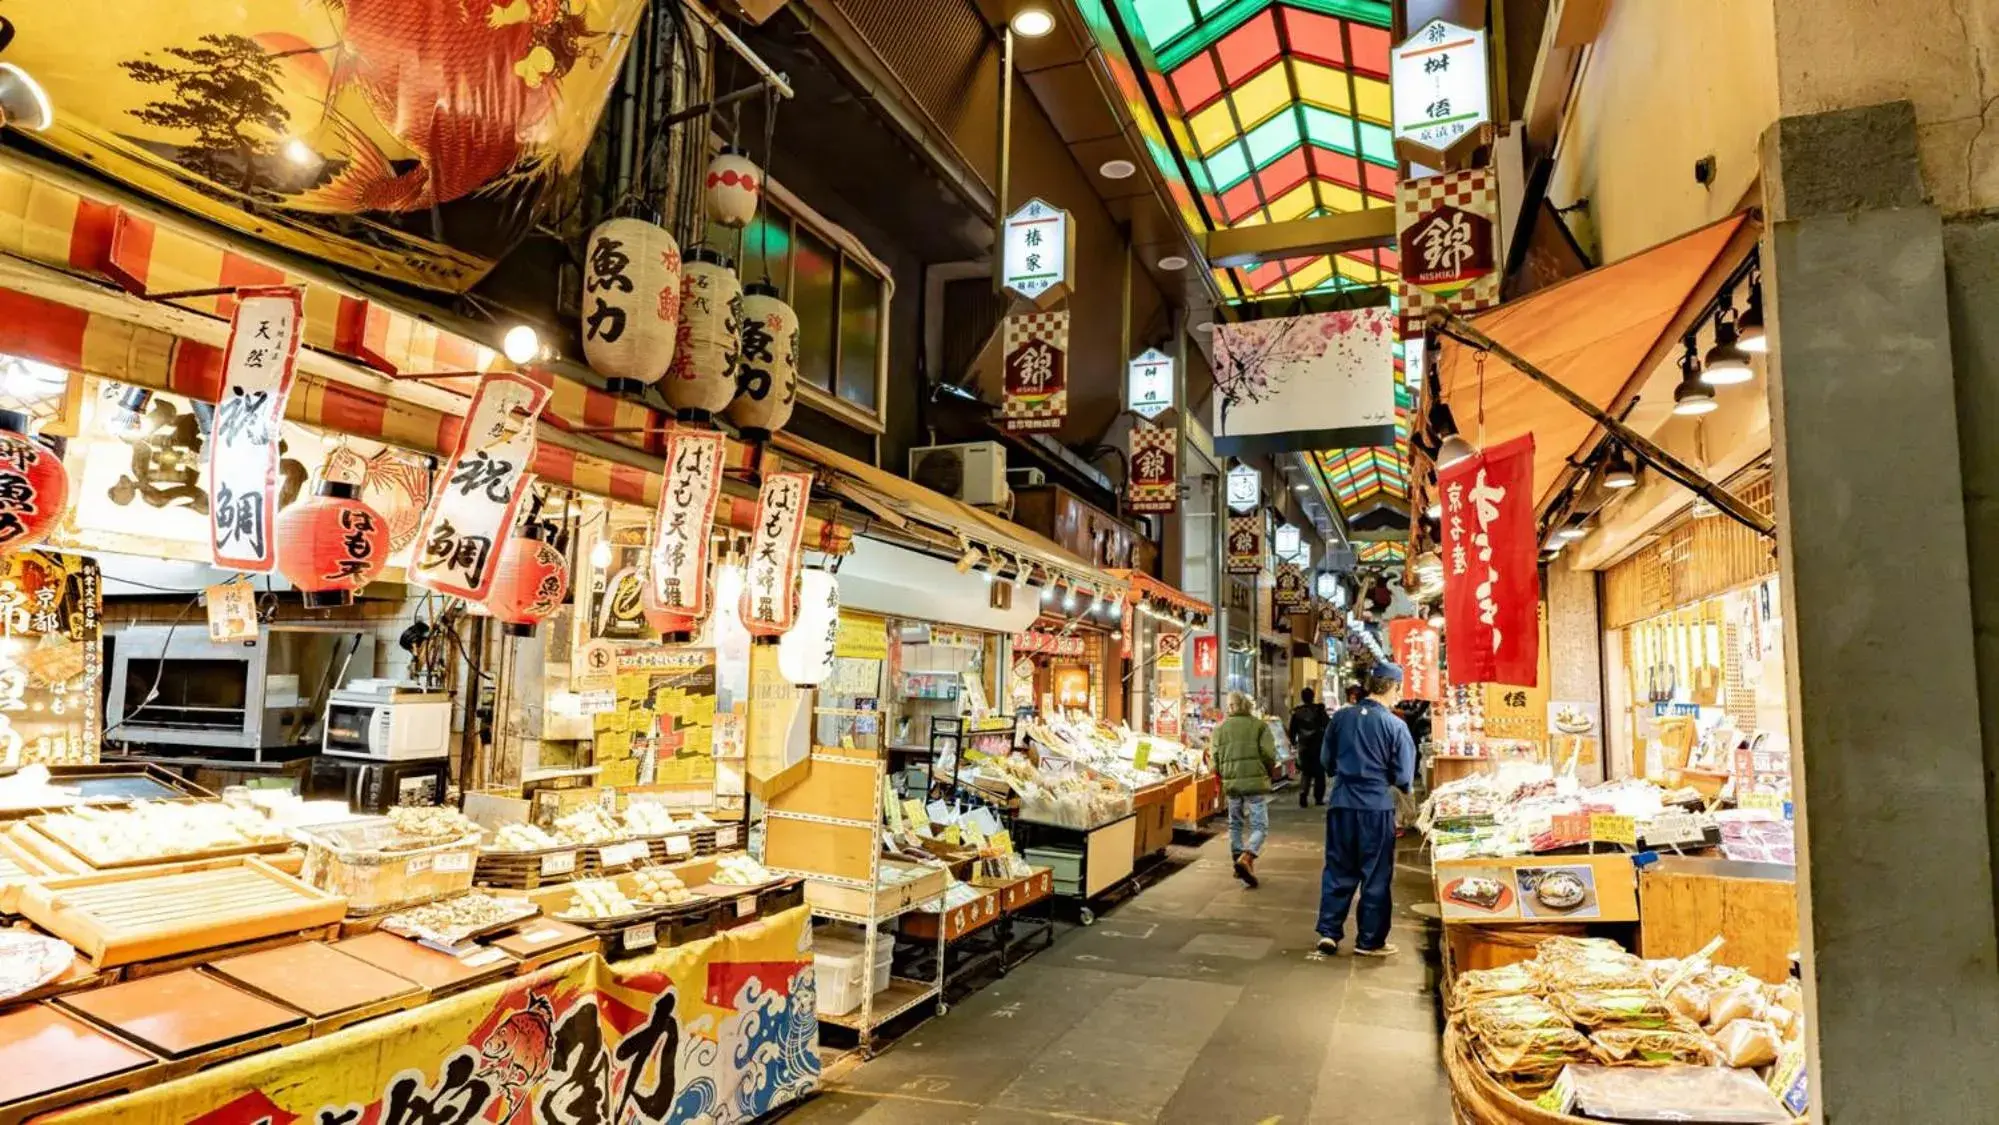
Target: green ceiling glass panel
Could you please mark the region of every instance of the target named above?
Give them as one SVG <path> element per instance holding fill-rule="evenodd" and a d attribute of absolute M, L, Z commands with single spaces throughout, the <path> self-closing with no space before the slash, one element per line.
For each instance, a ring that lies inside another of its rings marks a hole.
<path fill-rule="evenodd" d="M 1392 137 L 1390 130 L 1368 122 L 1358 122 L 1358 128 L 1360 133 L 1362 153 L 1369 161 L 1389 167 L 1395 167 L 1397 163 L 1393 150 Z"/>
<path fill-rule="evenodd" d="M 1207 158 L 1207 173 L 1212 186 L 1208 189 L 1216 192 L 1225 191 L 1247 176 L 1252 169 L 1241 142 L 1235 142 L 1218 151 Z"/>
<path fill-rule="evenodd" d="M 1168 42 L 1195 26 L 1197 20 L 1195 12 L 1187 0 L 1132 0 L 1134 10 L 1149 35 L 1157 43 Z"/>
<path fill-rule="evenodd" d="M 1350 155 L 1357 155 L 1353 121 L 1345 116 L 1311 105 L 1305 105 L 1301 109 L 1307 135 L 1313 142 Z"/>
<path fill-rule="evenodd" d="M 1286 112 L 1280 114 L 1250 132 L 1246 138 L 1252 165 L 1259 168 L 1296 147 L 1301 141 L 1297 119 L 1294 113 Z"/>

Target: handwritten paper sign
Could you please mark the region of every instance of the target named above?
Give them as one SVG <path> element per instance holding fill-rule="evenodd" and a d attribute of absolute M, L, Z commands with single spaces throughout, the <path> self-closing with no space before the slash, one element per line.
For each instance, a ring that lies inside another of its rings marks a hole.
<path fill-rule="evenodd" d="M 763 482 L 741 596 L 740 617 L 751 634 L 769 636 L 780 635 L 792 627 L 797 611 L 797 579 L 801 555 L 805 510 L 813 478 L 810 472 L 768 474 Z"/>
<path fill-rule="evenodd" d="M 511 528 L 535 453 L 535 423 L 551 392 L 523 375 L 497 371 L 484 376 L 476 390 L 447 470 L 439 478 L 422 521 L 411 577 L 416 584 L 454 596 L 482 602 L 491 591 L 501 545 Z"/>
<path fill-rule="evenodd" d="M 1605 814 L 1591 814 L 1589 836 L 1592 841 L 1630 846 L 1635 846 L 1637 841 L 1635 818 L 1627 815 Z"/>
<path fill-rule="evenodd" d="M 296 355 L 303 326 L 302 291 L 294 286 L 239 290 L 226 351 L 222 394 L 215 410 L 209 444 L 210 513 L 212 553 L 218 566 L 263 574 L 274 569 L 276 562 L 275 524 L 278 504 L 279 430 L 296 369 Z"/>
<path fill-rule="evenodd" d="M 667 440 L 663 480 L 650 563 L 650 595 L 655 608 L 689 617 L 696 626 L 710 608 L 708 584 L 709 543 L 721 487 L 726 438 L 720 432 L 675 429 Z"/>
<path fill-rule="evenodd" d="M 254 592 L 248 582 L 229 582 L 206 588 L 205 593 L 210 641 L 217 644 L 255 639 L 258 633 L 258 620 L 255 605 Z"/>

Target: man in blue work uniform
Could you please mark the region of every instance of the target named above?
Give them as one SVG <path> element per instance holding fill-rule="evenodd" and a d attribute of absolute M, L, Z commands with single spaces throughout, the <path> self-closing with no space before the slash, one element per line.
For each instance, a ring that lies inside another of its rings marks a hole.
<path fill-rule="evenodd" d="M 1410 791 L 1416 760 L 1415 744 L 1405 723 L 1390 710 L 1402 698 L 1403 670 L 1393 663 L 1376 663 L 1362 679 L 1362 701 L 1333 715 L 1322 750 L 1326 770 L 1334 779 L 1327 822 L 1326 857 L 1317 930 L 1319 952 L 1336 955 L 1352 900 L 1359 893 L 1355 951 L 1357 955 L 1387 957 L 1399 951 L 1388 942 L 1396 833 L 1396 804 L 1393 790 Z"/>

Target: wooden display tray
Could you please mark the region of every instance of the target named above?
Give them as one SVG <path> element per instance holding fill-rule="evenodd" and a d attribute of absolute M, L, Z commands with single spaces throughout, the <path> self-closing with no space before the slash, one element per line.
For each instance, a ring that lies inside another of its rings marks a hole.
<path fill-rule="evenodd" d="M 179 955 L 337 923 L 345 913 L 345 900 L 314 888 L 253 857 L 237 857 L 114 872 L 48 878 L 22 889 L 21 913 L 48 932 L 68 940 L 100 967 Z"/>
<path fill-rule="evenodd" d="M 24 825 L 24 838 L 42 842 L 81 862 L 86 870 L 113 871 L 252 855 L 268 855 L 284 852 L 292 847 L 291 841 L 287 839 L 202 851 L 169 854 L 116 861 L 102 861 L 82 851 L 45 824 L 46 816 L 28 818 Z M 48 855 L 45 850 L 37 849 L 39 854 Z"/>
<path fill-rule="evenodd" d="M 813 906 L 851 916 L 880 918 L 900 913 L 920 904 L 932 902 L 942 894 L 949 877 L 948 869 L 940 866 L 927 869 L 915 878 L 892 885 L 882 885 L 872 897 L 868 889 L 807 878 L 805 897 Z M 884 865 L 895 861 L 883 860 Z"/>
<path fill-rule="evenodd" d="M 33 1003 L 0 1014 L 0 1122 L 11 1123 L 82 1101 L 133 1091 L 155 1082 L 159 1059 L 54 1006 Z"/>
<path fill-rule="evenodd" d="M 512 975 L 516 968 L 514 959 L 503 952 L 485 964 L 467 965 L 460 959 L 386 932 L 378 931 L 338 942 L 330 948 L 414 983 L 425 990 L 428 999 L 444 996 Z"/>
<path fill-rule="evenodd" d="M 518 972 L 527 973 L 559 960 L 599 949 L 599 937 L 587 929 L 551 918 L 537 918 L 521 926 L 515 931 L 491 940 L 488 944 L 505 952 L 519 961 Z"/>
<path fill-rule="evenodd" d="M 475 885 L 506 889 L 529 890 L 564 884 L 585 877 L 584 848 L 580 845 L 565 845 L 556 847 L 523 851 L 481 850 L 477 858 L 474 879 Z M 569 855 L 568 870 L 550 872 L 548 858 Z"/>
<path fill-rule="evenodd" d="M 1030 875 L 1007 884 L 1001 888 L 1001 909 L 1008 913 L 1016 912 L 1053 896 L 1052 870 L 1048 868 L 1035 868 Z"/>
<path fill-rule="evenodd" d="M 13 914 L 18 912 L 19 893 L 24 885 L 51 873 L 51 869 L 36 857 L 9 840 L 4 834 L 0 834 L 0 914 Z"/>
<path fill-rule="evenodd" d="M 368 1019 L 416 1006 L 425 999 L 425 991 L 410 981 L 319 942 L 309 942 L 212 962 L 206 969 L 245 991 L 302 1011 L 309 1020 L 310 1035 L 318 1037 Z"/>
<path fill-rule="evenodd" d="M 190 1073 L 246 1054 L 303 1041 L 310 1034 L 305 1015 L 298 1010 L 255 995 L 203 970 L 187 969 L 60 997 L 54 1004 L 165 1059 L 171 1074 Z"/>
<path fill-rule="evenodd" d="M 945 942 L 954 942 L 997 921 L 1001 913 L 1001 888 L 987 888 L 974 900 L 951 908 L 943 913 Z M 940 914 L 930 911 L 914 911 L 900 918 L 899 928 L 904 937 L 926 942 L 936 940 Z"/>

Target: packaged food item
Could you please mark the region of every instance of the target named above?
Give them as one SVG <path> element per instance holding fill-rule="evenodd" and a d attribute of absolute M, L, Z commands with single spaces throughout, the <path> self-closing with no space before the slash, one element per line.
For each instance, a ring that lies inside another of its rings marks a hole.
<path fill-rule="evenodd" d="M 1710 1031 L 1719 1031 L 1738 1019 L 1764 1020 L 1767 1016 L 1768 1005 L 1763 997 L 1761 987 L 1752 979 L 1716 992 L 1711 998 L 1707 1022 Z"/>
<path fill-rule="evenodd" d="M 1598 989 L 1558 992 L 1550 995 L 1551 1003 L 1576 1024 L 1588 1029 L 1608 1027 L 1632 1029 L 1661 1029 L 1675 1027 L 1683 1022 L 1666 1001 L 1649 987 Z"/>
<path fill-rule="evenodd" d="M 555 820 L 557 835 L 562 842 L 584 845 L 592 845 L 613 842 L 626 838 L 626 830 L 601 806 L 592 804 L 578 809 Z"/>
<path fill-rule="evenodd" d="M 640 912 L 644 907 L 631 901 L 613 879 L 589 879 L 571 884 L 571 898 L 565 910 L 558 917 L 571 919 L 594 920 L 622 917 Z"/>
<path fill-rule="evenodd" d="M 1598 1061 L 1607 1065 L 1655 1065 L 1676 1064 L 1711 1065 L 1714 1057 L 1708 1039 L 1692 1031 L 1613 1027 L 1594 1031 L 1590 1038 L 1592 1053 Z"/>
<path fill-rule="evenodd" d="M 388 809 L 387 815 L 391 823 L 409 846 L 416 847 L 456 840 L 479 833 L 479 827 L 455 809 L 435 806 L 399 806 Z"/>
<path fill-rule="evenodd" d="M 1704 1022 L 1710 1005 L 1711 991 L 1699 984 L 1688 982 L 1673 990 L 1667 997 L 1668 1003 L 1679 1016 L 1697 1023 Z"/>
<path fill-rule="evenodd" d="M 21 930 L 0 929 L 0 1002 L 39 989 L 63 974 L 75 962 L 75 950 L 67 942 Z"/>
<path fill-rule="evenodd" d="M 381 926 L 390 932 L 449 946 L 459 945 L 474 935 L 539 914 L 538 908 L 522 899 L 497 897 L 478 892 L 471 892 L 396 912 L 386 917 Z"/>
<path fill-rule="evenodd" d="M 1451 987 L 1451 999 L 1454 1006 L 1459 1007 L 1489 997 L 1540 993 L 1542 985 L 1533 970 L 1524 964 L 1514 964 L 1491 969 L 1467 970 L 1459 974 Z"/>
<path fill-rule="evenodd" d="M 493 846 L 496 851 L 535 851 L 557 847 L 559 842 L 547 832 L 536 825 L 525 823 L 510 823 L 500 827 L 494 834 Z"/>
<path fill-rule="evenodd" d="M 1727 1066 L 1741 1068 L 1753 1068 L 1767 1065 L 1777 1060 L 1781 1041 L 1778 1030 L 1768 1022 L 1745 1018 L 1732 1021 L 1714 1036 L 1714 1042 Z"/>
<path fill-rule="evenodd" d="M 1568 1028 L 1572 1026 L 1569 1018 L 1540 998 L 1524 995 L 1490 997 L 1469 1005 L 1463 1015 L 1465 1025 L 1473 1035 L 1482 1038 L 1539 1028 Z"/>
<path fill-rule="evenodd" d="M 1711 1066 L 1669 1064 L 1649 1067 L 1578 1065 L 1570 1066 L 1562 1078 L 1571 1096 L 1566 1112 L 1598 1119 L 1625 1122 L 1701 1122 L 1710 1125 L 1788 1125 L 1792 1117 L 1752 1073 Z"/>
<path fill-rule="evenodd" d="M 1544 1088 L 1570 1063 L 1590 1060 L 1590 1041 L 1573 1028 L 1558 1028 L 1536 1028 L 1502 1033 L 1474 1039 L 1474 1050 L 1488 1070 L 1517 1090 Z"/>
<path fill-rule="evenodd" d="M 686 889 L 683 883 L 673 871 L 663 867 L 641 869 L 632 875 L 637 901 L 649 905 L 676 905 L 694 900 L 698 897 Z"/>
<path fill-rule="evenodd" d="M 718 861 L 711 881 L 718 885 L 753 887 L 772 882 L 775 877 L 767 870 L 746 854 L 722 856 Z"/>

